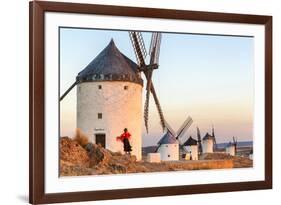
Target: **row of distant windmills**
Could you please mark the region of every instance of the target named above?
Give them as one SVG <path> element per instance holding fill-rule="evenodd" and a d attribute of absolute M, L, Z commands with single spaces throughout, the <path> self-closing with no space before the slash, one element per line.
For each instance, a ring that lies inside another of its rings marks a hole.
<path fill-rule="evenodd" d="M 116 142 L 116 136 L 120 135 L 123 129 L 127 128 L 133 136 L 131 142 L 133 149 L 132 154 L 136 156 L 139 161 L 142 157 L 142 115 L 144 118 L 144 123 L 148 133 L 148 121 L 150 93 L 152 94 L 160 119 L 160 123 L 165 134 L 156 151 L 162 150 L 162 145 L 167 139 L 170 143 L 170 138 L 164 136 L 172 134 L 177 141 L 181 142 L 180 138 L 192 123 L 192 119 L 188 117 L 179 130 L 177 134 L 173 131 L 166 121 L 154 86 L 152 80 L 153 71 L 159 67 L 159 60 L 161 40 L 161 33 L 153 31 L 151 39 L 149 53 L 147 53 L 141 32 L 130 31 L 129 35 L 137 61 L 136 63 L 123 54 L 116 46 L 113 40 L 76 76 L 76 79 L 70 87 L 60 97 L 61 102 L 76 85 L 77 87 L 77 111 L 76 115 L 77 121 L 77 128 L 79 128 L 88 136 L 90 141 L 94 143 L 99 144 L 112 151 L 123 151 L 122 144 Z M 144 113 L 142 113 L 142 98 L 143 80 L 141 74 L 142 72 L 146 79 L 146 91 L 144 107 Z M 180 147 L 185 146 L 180 143 Z M 204 151 L 204 142 L 202 148 Z"/>
<path fill-rule="evenodd" d="M 152 162 L 163 161 L 174 161 L 182 159 L 191 160 L 198 160 L 200 155 L 213 153 L 218 151 L 214 129 L 212 126 L 212 134 L 206 133 L 201 141 L 201 136 L 199 128 L 197 126 L 197 140 L 190 136 L 186 141 L 183 141 L 183 137 L 185 132 L 190 126 L 192 122 L 191 118 L 189 117 L 179 130 L 178 132 L 174 132 L 172 128 L 168 125 L 167 131 L 158 143 L 157 149 L 155 150 L 155 154 L 151 153 L 148 154 L 148 161 Z M 224 152 L 232 156 L 236 156 L 237 146 L 237 139 L 233 138 L 233 142 L 229 142 L 226 147 Z"/>

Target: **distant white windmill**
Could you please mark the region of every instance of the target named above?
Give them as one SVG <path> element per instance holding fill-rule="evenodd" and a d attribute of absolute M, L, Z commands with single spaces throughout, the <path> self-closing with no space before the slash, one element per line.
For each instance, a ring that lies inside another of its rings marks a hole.
<path fill-rule="evenodd" d="M 237 152 L 237 138 L 236 140 L 233 136 L 233 142 L 229 142 L 226 147 L 226 153 L 232 156 L 235 156 Z"/>
<path fill-rule="evenodd" d="M 183 145 L 185 147 L 187 155 L 189 156 L 191 160 L 198 160 L 198 144 L 197 140 L 194 139 L 190 136 Z"/>
<path fill-rule="evenodd" d="M 193 121 L 189 116 L 184 122 L 177 132 L 174 131 L 165 120 L 166 131 L 158 143 L 158 148 L 157 146 L 156 152 L 160 153 L 162 162 L 163 161 L 168 161 L 179 160 L 180 153 L 180 149 L 184 149 L 184 147 L 181 141 L 181 139 L 184 134 L 191 125 Z"/>
<path fill-rule="evenodd" d="M 212 135 L 211 135 L 207 132 L 203 139 L 202 145 L 202 149 L 203 153 L 212 153 L 216 150 L 217 146 L 215 134 L 214 130 L 214 126 L 212 126 Z"/>
<path fill-rule="evenodd" d="M 214 146 L 214 140 L 213 136 L 208 133 L 206 133 L 206 134 L 203 138 L 202 147 L 203 153 L 213 153 L 214 149 L 213 150 Z"/>

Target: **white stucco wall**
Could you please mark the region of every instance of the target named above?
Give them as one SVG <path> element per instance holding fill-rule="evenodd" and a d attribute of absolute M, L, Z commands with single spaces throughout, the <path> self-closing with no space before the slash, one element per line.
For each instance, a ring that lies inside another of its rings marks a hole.
<path fill-rule="evenodd" d="M 161 157 L 160 153 L 148 153 L 147 156 L 147 162 L 153 163 L 157 163 L 161 162 Z"/>
<path fill-rule="evenodd" d="M 235 156 L 235 147 L 233 146 L 229 146 L 231 147 L 226 147 L 226 153 L 232 156 Z"/>
<path fill-rule="evenodd" d="M 139 161 L 141 158 L 142 139 L 141 135 L 142 121 L 142 85 L 130 82 L 112 81 L 104 81 L 100 82 L 86 82 L 80 83 L 77 87 L 77 127 L 81 129 L 86 135 L 88 135 L 91 142 L 95 143 L 95 134 L 106 134 L 106 148 L 115 152 L 119 151 L 123 153 L 123 143 L 119 141 L 116 141 L 116 136 L 120 136 L 123 132 L 124 127 L 128 129 L 132 136 L 130 142 L 132 146 L 132 154 L 136 156 Z M 102 113 L 102 119 L 98 119 L 98 113 Z M 124 86 L 128 86 L 128 90 L 124 90 Z M 99 89 L 99 85 L 101 85 L 102 89 Z"/>
<path fill-rule="evenodd" d="M 192 160 L 198 160 L 198 145 L 194 145 L 190 146 L 185 146 L 185 148 L 188 154 L 189 153 L 191 152 Z"/>
<path fill-rule="evenodd" d="M 203 153 L 213 153 L 213 140 L 211 139 L 206 139 L 208 140 L 203 140 L 202 145 Z"/>
<path fill-rule="evenodd" d="M 162 144 L 159 148 L 157 152 L 159 152 L 161 156 L 161 160 L 164 161 L 170 161 L 179 160 L 179 144 Z"/>

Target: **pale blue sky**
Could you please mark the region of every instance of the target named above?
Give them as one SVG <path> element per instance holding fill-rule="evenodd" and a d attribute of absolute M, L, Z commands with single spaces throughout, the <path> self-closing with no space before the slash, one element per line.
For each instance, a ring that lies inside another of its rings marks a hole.
<path fill-rule="evenodd" d="M 189 114 L 195 120 L 185 137 L 191 135 L 195 137 L 195 130 L 198 125 L 202 135 L 211 130 L 211 125 L 214 124 L 216 131 L 217 141 L 222 142 L 229 141 L 234 134 L 239 140 L 252 140 L 253 113 L 254 93 L 254 39 L 250 37 L 240 37 L 204 35 L 163 33 L 160 55 L 159 69 L 154 71 L 153 80 L 165 117 L 176 131 Z M 70 29 L 62 28 L 60 34 L 60 78 L 61 94 L 74 82 L 78 73 L 104 49 L 112 38 L 119 50 L 135 62 L 135 56 L 127 31 L 117 31 L 86 29 Z M 74 89 L 61 103 L 61 125 L 62 135 L 71 135 L 75 129 L 76 117 L 76 90 Z M 151 99 L 150 120 L 150 134 L 143 132 L 144 146 L 155 144 L 161 136 L 161 128 L 159 124 L 159 118 Z M 142 33 L 148 51 L 151 33 Z"/>

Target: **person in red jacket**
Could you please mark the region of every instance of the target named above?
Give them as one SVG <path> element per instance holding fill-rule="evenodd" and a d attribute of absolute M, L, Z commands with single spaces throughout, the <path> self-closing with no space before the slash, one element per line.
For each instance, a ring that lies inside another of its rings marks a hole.
<path fill-rule="evenodd" d="M 132 146 L 131 146 L 129 141 L 131 137 L 131 135 L 128 131 L 126 127 L 124 130 L 124 133 L 120 136 L 119 136 L 115 139 L 120 140 L 123 142 L 124 150 L 124 152 L 130 154 L 130 153 L 132 150 Z"/>

